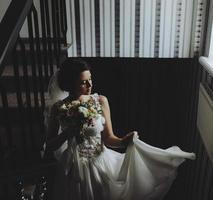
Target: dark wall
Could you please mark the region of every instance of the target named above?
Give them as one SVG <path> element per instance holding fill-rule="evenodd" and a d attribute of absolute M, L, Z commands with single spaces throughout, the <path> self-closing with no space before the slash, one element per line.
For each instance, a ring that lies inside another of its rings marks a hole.
<path fill-rule="evenodd" d="M 180 146 L 183 145 L 183 140 L 187 137 L 192 113 L 191 112 L 191 106 L 197 94 L 196 93 L 197 88 L 196 84 L 198 70 L 197 59 L 155 59 L 133 58 L 83 58 L 88 61 L 92 67 L 93 91 L 107 96 L 110 104 L 114 130 L 116 134 L 123 135 L 132 130 L 137 130 L 144 141 L 159 147 L 167 147 L 176 144 Z"/>

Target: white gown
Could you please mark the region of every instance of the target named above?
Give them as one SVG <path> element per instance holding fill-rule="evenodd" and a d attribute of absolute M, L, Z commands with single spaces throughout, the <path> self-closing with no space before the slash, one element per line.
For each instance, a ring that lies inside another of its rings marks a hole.
<path fill-rule="evenodd" d="M 54 153 L 59 161 L 59 165 L 57 174 L 55 180 L 54 199 L 71 200 L 124 200 L 145 200 L 162 199 L 170 187 L 176 176 L 176 168 L 186 159 L 195 159 L 195 154 L 182 151 L 179 147 L 175 146 L 167 149 L 162 149 L 151 146 L 138 139 L 135 134 L 133 138 L 133 142 L 129 144 L 125 153 L 119 153 L 107 148 L 103 143 L 101 139 L 101 131 L 103 131 L 104 119 L 102 115 L 98 115 L 94 121 L 93 125 L 86 128 L 84 134 L 83 140 L 79 143 L 75 137 L 64 143 L 60 149 Z M 97 94 L 92 94 L 92 98 L 98 106 L 99 103 Z M 62 130 L 65 128 L 62 120 L 61 126 Z"/>

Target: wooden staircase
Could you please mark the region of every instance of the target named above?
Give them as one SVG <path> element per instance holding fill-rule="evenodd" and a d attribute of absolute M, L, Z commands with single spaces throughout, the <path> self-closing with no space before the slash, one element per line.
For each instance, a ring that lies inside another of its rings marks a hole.
<path fill-rule="evenodd" d="M 32 66 L 30 63 L 30 52 L 25 53 L 29 64 L 26 66 L 28 75 L 26 78 L 23 66 L 19 65 L 18 68 L 19 77 L 17 78 L 14 74 L 14 65 L 11 63 L 6 63 L 5 67 L 1 76 L 1 85 L 3 85 L 6 92 L 7 108 L 5 108 L 2 97 L 0 101 L 0 140 L 1 144 L 0 151 L 0 163 L 2 163 L 0 167 L 0 188 L 6 187 L 9 192 L 6 193 L 0 189 L 0 198 L 10 199 L 14 199 L 18 196 L 26 196 L 26 190 L 22 195 L 21 192 L 28 187 L 34 185 L 34 196 L 35 196 L 42 192 L 37 189 L 48 182 L 48 191 L 50 191 L 52 181 L 48 179 L 54 174 L 54 167 L 56 163 L 53 157 L 43 160 L 41 154 L 46 137 L 44 121 L 44 113 L 45 109 L 48 104 L 48 94 L 47 90 L 48 84 L 51 74 L 45 77 L 44 69 L 42 73 L 43 91 L 35 92 L 35 87 L 39 89 L 41 81 L 41 77 L 39 77 L 38 70 L 36 70 L 36 76 L 33 76 L 33 71 Z M 66 49 L 64 48 L 62 52 L 63 56 L 61 57 L 66 57 Z M 58 68 L 55 62 L 53 65 L 53 72 Z M 18 58 L 19 60 L 24 56 L 18 53 Z M 49 195 L 44 190 L 46 196 L 44 199 Z M 43 101 L 46 104 L 42 104 L 42 99 Z"/>
<path fill-rule="evenodd" d="M 62 27 L 60 24 L 50 24 L 50 16 L 59 21 L 63 19 L 63 24 L 67 24 L 64 11 L 65 1 L 54 0 L 50 2 L 45 1 L 40 1 L 40 10 L 38 11 L 31 0 L 21 0 L 19 1 L 12 1 L 7 10 L 0 24 L 0 48 L 0 126 L 0 199 L 31 199 L 25 195 L 29 188 L 34 188 L 33 199 L 51 199 L 50 195 L 51 181 L 50 180 L 53 176 L 54 167 L 56 163 L 51 155 L 43 160 L 41 153 L 45 139 L 44 113 L 48 100 L 47 88 L 49 79 L 61 62 L 67 55 L 66 38 L 64 38 L 66 31 L 66 25 Z M 27 18 L 29 38 L 21 38 L 19 33 L 23 24 Z M 41 26 L 38 26 L 38 17 L 41 17 Z M 51 8 L 51 16 L 49 12 Z"/>

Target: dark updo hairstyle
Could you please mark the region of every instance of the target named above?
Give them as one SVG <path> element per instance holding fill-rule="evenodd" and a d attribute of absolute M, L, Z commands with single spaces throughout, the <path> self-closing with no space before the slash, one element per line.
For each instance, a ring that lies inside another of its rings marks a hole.
<path fill-rule="evenodd" d="M 58 74 L 58 84 L 61 90 L 69 92 L 73 90 L 74 90 L 75 84 L 79 77 L 81 72 L 89 70 L 90 72 L 90 67 L 87 62 L 83 61 L 82 59 L 72 58 L 67 58 L 61 65 Z"/>

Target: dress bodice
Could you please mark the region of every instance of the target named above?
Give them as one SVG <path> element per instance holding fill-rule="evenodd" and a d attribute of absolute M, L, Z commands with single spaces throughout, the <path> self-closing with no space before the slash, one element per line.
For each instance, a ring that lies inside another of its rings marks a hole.
<path fill-rule="evenodd" d="M 104 128 L 105 119 L 102 115 L 102 111 L 101 106 L 99 102 L 99 94 L 93 94 L 87 102 L 74 101 L 61 103 L 58 114 L 60 124 L 62 131 L 69 127 L 72 132 L 73 129 L 73 132 L 77 131 L 77 135 L 75 132 L 75 138 L 77 142 L 77 149 L 79 153 L 79 156 L 86 157 L 93 157 L 97 155 L 102 151 L 103 147 L 101 137 L 101 133 Z M 68 147 L 72 145 L 72 137 L 68 143 Z"/>

